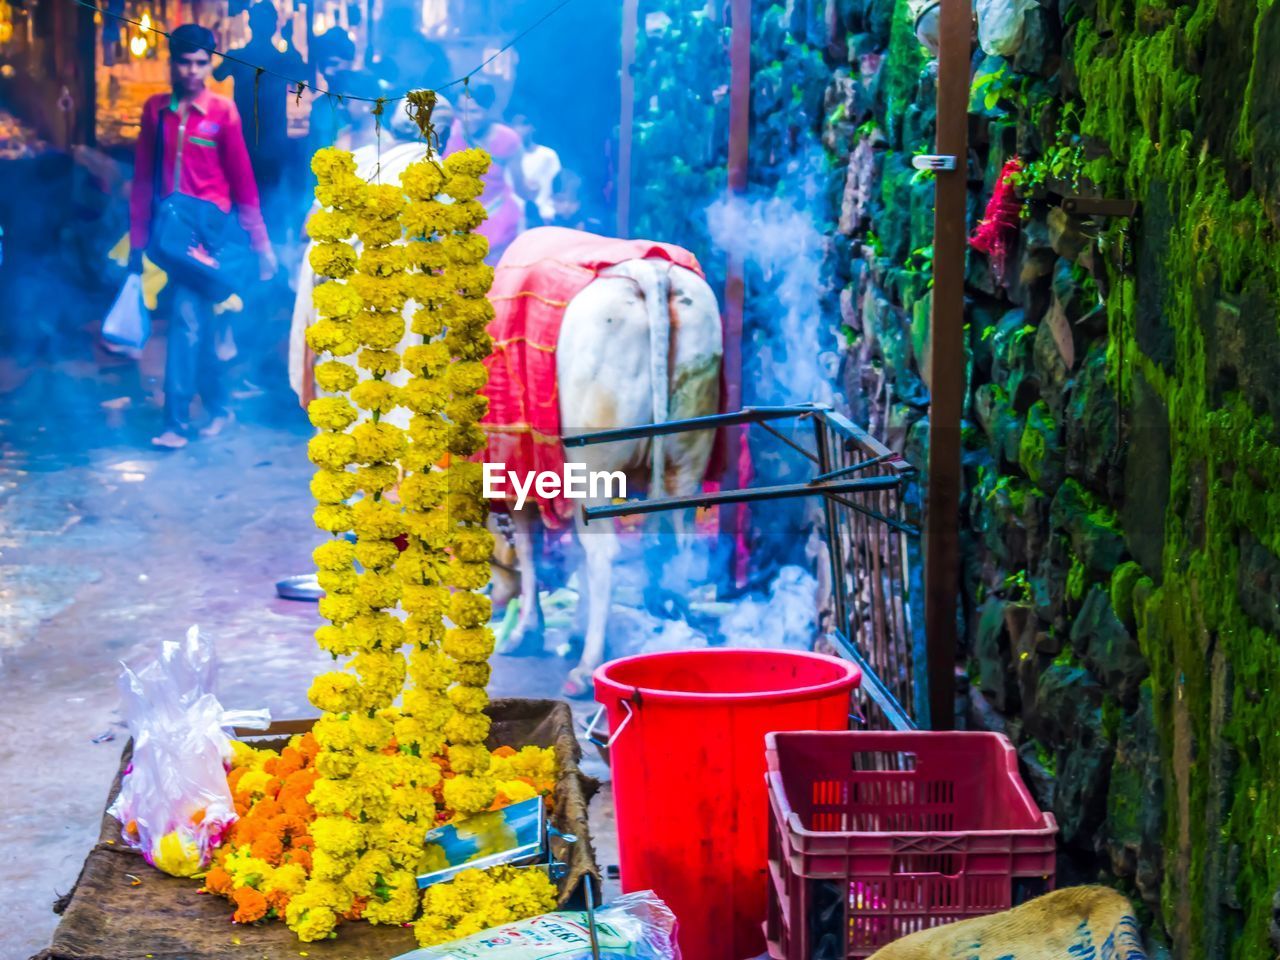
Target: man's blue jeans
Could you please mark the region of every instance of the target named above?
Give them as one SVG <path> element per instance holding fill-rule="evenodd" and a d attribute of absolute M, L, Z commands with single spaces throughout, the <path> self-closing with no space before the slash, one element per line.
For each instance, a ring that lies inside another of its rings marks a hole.
<path fill-rule="evenodd" d="M 179 432 L 186 431 L 190 425 L 190 406 L 196 394 L 200 395 L 206 412 L 212 417 L 224 416 L 226 412 L 225 362 L 218 358 L 217 347 L 225 332 L 226 318 L 213 314 L 213 304 L 191 288 L 178 284 L 171 287 L 171 302 L 165 374 L 165 396 L 166 428 Z"/>

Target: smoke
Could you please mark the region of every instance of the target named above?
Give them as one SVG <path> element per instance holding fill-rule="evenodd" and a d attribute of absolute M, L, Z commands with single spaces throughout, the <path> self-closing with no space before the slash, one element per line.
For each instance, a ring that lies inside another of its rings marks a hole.
<path fill-rule="evenodd" d="M 746 402 L 777 404 L 812 401 L 833 403 L 834 384 L 839 358 L 823 339 L 824 323 L 819 308 L 831 292 L 823 270 L 828 241 L 816 223 L 813 210 L 823 202 L 813 175 L 807 175 L 794 192 L 786 196 L 734 197 L 718 200 L 706 209 L 709 232 L 719 248 L 745 265 L 749 278 L 758 282 L 748 284 L 749 343 L 743 343 L 749 371 L 758 374 L 745 380 L 753 396 L 746 396 Z"/>
<path fill-rule="evenodd" d="M 809 572 L 798 566 L 784 566 L 767 590 L 744 596 L 735 601 L 692 605 L 699 625 L 695 626 L 686 621 L 660 618 L 640 608 L 615 605 L 610 621 L 609 654 L 611 658 L 640 654 L 704 648 L 711 645 L 739 648 L 772 649 L 782 648 L 804 650 L 810 649 L 816 627 L 818 582 Z"/>
<path fill-rule="evenodd" d="M 733 610 L 720 621 L 720 629 L 726 646 L 735 647 L 809 649 L 816 626 L 818 582 L 810 573 L 798 566 L 790 565 L 782 568 L 770 586 L 767 596 L 757 595 L 746 597 L 736 603 Z"/>

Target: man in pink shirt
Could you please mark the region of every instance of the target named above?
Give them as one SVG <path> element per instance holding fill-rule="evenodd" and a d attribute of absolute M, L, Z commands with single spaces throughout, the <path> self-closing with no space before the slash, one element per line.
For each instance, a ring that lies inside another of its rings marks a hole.
<path fill-rule="evenodd" d="M 188 209 L 196 209 L 205 223 L 216 223 L 234 210 L 257 258 L 261 280 L 270 279 L 278 267 L 265 227 L 239 115 L 232 101 L 205 89 L 212 68 L 213 32 L 194 23 L 178 27 L 170 37 L 171 94 L 158 94 L 144 104 L 130 203 L 131 268 L 141 272 L 143 252 L 148 249 L 158 206 L 173 194 L 181 194 Z M 151 441 L 158 446 L 176 449 L 188 443 L 190 404 L 198 392 L 211 421 L 200 434 L 214 437 L 231 422 L 217 346 L 226 324 L 214 314 L 211 296 L 170 271 L 171 297 L 165 377 L 165 430 Z M 201 245 L 191 248 L 197 255 L 230 263 L 233 244 L 230 240 L 222 248 L 210 250 Z"/>

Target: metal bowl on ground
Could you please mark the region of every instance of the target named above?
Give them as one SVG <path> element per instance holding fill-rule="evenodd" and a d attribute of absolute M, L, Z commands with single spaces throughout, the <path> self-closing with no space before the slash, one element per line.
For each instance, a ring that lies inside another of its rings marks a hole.
<path fill-rule="evenodd" d="M 324 596 L 324 590 L 320 587 L 315 573 L 284 578 L 276 583 L 276 590 L 279 597 L 283 599 L 315 602 Z"/>

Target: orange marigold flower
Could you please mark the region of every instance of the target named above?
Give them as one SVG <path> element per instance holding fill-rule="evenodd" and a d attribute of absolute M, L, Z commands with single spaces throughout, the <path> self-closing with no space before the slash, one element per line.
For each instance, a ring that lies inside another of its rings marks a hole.
<path fill-rule="evenodd" d="M 263 918 L 267 912 L 268 906 L 266 898 L 258 891 L 250 887 L 246 886 L 235 890 L 232 898 L 237 908 L 232 918 L 235 923 L 251 923 Z"/>
<path fill-rule="evenodd" d="M 258 825 L 253 818 L 243 815 L 232 826 L 229 839 L 232 846 L 248 846 L 252 844 L 258 833 Z"/>
<path fill-rule="evenodd" d="M 280 793 L 286 797 L 299 796 L 303 798 L 312 790 L 318 777 L 318 773 L 313 769 L 308 768 L 297 771 L 289 775 Z"/>
<path fill-rule="evenodd" d="M 233 879 L 229 873 L 220 866 L 215 866 L 206 873 L 204 888 L 208 893 L 224 896 L 230 896 L 234 889 Z"/>
<path fill-rule="evenodd" d="M 291 797 L 285 802 L 284 813 L 289 817 L 299 819 L 304 823 L 308 824 L 316 819 L 316 810 L 303 798 Z"/>
<path fill-rule="evenodd" d="M 274 776 L 278 776 L 279 757 L 273 756 L 265 761 L 262 768 L 264 771 Z"/>
<path fill-rule="evenodd" d="M 263 833 L 254 840 L 251 847 L 251 856 L 267 861 L 273 865 L 278 865 L 284 850 L 282 841 L 277 837 L 267 833 Z"/>
<path fill-rule="evenodd" d="M 227 780 L 230 791 L 233 795 L 237 792 L 238 783 L 248 770 L 246 767 L 235 767 L 227 774 Z"/>
<path fill-rule="evenodd" d="M 351 908 L 346 912 L 341 915 L 343 919 L 350 920 L 359 920 L 362 916 L 368 902 L 368 898 L 362 897 L 358 897 L 353 900 Z"/>
<path fill-rule="evenodd" d="M 285 853 L 284 858 L 285 862 L 294 863 L 302 867 L 309 875 L 312 869 L 312 858 L 309 848 L 294 847 Z"/>
<path fill-rule="evenodd" d="M 495 757 L 505 758 L 518 755 L 517 751 L 511 747 L 507 746 L 502 746 L 492 752 Z"/>
<path fill-rule="evenodd" d="M 284 917 L 291 895 L 281 890 L 275 890 L 266 894 L 266 900 L 269 907 L 275 910 L 277 917 Z"/>
<path fill-rule="evenodd" d="M 270 798 L 276 797 L 282 788 L 284 781 L 278 777 L 273 777 L 268 782 L 265 789 L 266 796 Z"/>
<path fill-rule="evenodd" d="M 277 776 L 286 779 L 292 774 L 302 769 L 306 762 L 302 752 L 287 745 L 282 751 L 276 767 L 272 772 Z"/>
<path fill-rule="evenodd" d="M 297 849 L 314 850 L 315 846 L 315 840 L 309 835 L 304 834 L 293 838 L 292 843 L 292 848 Z"/>
<path fill-rule="evenodd" d="M 291 839 L 297 837 L 306 835 L 309 828 L 309 820 L 305 817 L 290 813 L 286 809 L 286 813 L 275 819 L 273 829 L 279 837 Z"/>
<path fill-rule="evenodd" d="M 299 751 L 303 758 L 304 762 L 308 764 L 314 762 L 319 750 L 319 745 L 312 732 L 308 731 L 300 738 L 299 745 Z"/>
<path fill-rule="evenodd" d="M 258 801 L 252 810 L 252 814 L 253 818 L 264 822 L 278 816 L 284 812 L 282 805 L 278 800 L 268 796 Z"/>

